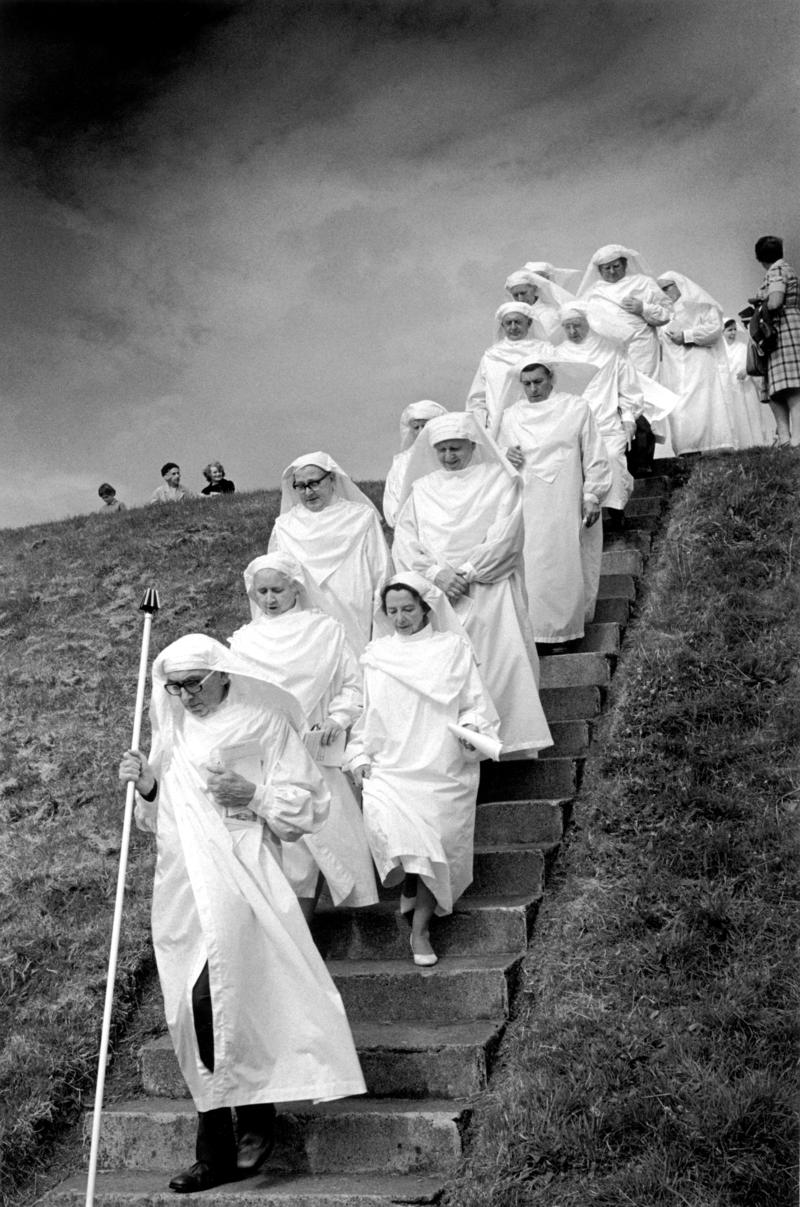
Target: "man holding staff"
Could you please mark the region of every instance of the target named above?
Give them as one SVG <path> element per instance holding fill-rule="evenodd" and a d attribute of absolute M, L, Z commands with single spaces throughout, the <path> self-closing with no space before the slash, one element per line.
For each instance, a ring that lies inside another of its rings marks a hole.
<path fill-rule="evenodd" d="M 154 661 L 151 718 L 153 745 L 148 759 L 138 750 L 127 751 L 120 765 L 120 779 L 136 784 L 136 824 L 156 834 L 157 856 L 152 909 L 153 939 L 170 1034 L 183 1075 L 199 1112 L 195 1165 L 173 1177 L 169 1187 L 180 1193 L 201 1191 L 255 1172 L 269 1155 L 274 1139 L 276 1101 L 325 1101 L 366 1091 L 340 997 L 314 945 L 293 892 L 279 865 L 279 839 L 287 843 L 319 828 L 328 813 L 329 794 L 294 728 L 303 721 L 293 697 L 266 681 L 264 674 L 211 638 L 193 633 L 169 645 Z"/>

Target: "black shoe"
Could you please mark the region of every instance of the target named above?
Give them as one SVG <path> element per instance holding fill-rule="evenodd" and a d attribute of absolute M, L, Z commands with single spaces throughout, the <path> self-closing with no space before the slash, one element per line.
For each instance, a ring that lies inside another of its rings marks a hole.
<path fill-rule="evenodd" d="M 169 1183 L 169 1188 L 178 1193 L 186 1193 L 201 1192 L 237 1179 L 237 1173 L 235 1169 L 211 1166 L 203 1162 L 196 1162 L 193 1166 L 176 1175 Z"/>
<path fill-rule="evenodd" d="M 276 1112 L 273 1104 L 261 1104 L 254 1106 L 237 1108 L 237 1123 L 240 1130 L 237 1148 L 237 1169 L 239 1177 L 246 1177 L 256 1173 L 268 1158 L 275 1144 L 276 1132 Z"/>

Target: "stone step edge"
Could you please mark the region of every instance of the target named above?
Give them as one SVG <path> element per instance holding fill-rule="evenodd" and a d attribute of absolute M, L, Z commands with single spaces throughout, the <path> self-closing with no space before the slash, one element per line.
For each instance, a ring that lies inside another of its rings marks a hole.
<path fill-rule="evenodd" d="M 275 1103 L 277 1113 L 301 1119 L 315 1119 L 338 1118 L 349 1115 L 364 1116 L 375 1115 L 394 1117 L 429 1115 L 461 1121 L 467 1116 L 471 1108 L 469 1101 L 465 1099 L 371 1097 L 365 1094 L 319 1103 L 291 1101 Z M 145 1116 L 150 1118 L 197 1115 L 191 1099 L 143 1096 L 109 1104 L 103 1107 L 103 1119 Z M 87 1110 L 83 1116 L 84 1130 L 88 1136 L 91 1131 L 94 1110 Z"/>

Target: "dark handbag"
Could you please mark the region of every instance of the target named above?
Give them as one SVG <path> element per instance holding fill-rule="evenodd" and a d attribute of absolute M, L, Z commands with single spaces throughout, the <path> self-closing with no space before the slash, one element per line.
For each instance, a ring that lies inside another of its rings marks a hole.
<path fill-rule="evenodd" d="M 778 334 L 777 326 L 764 301 L 757 301 L 749 323 L 749 332 L 750 340 L 747 351 L 746 372 L 749 376 L 766 376 L 768 356 L 777 348 Z"/>

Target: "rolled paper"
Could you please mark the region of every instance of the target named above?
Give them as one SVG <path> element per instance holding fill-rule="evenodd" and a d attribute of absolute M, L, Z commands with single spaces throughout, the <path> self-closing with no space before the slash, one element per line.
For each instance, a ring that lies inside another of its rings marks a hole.
<path fill-rule="evenodd" d="M 458 739 L 462 739 L 474 747 L 482 757 L 497 761 L 502 750 L 502 741 L 454 723 L 448 723 L 448 728 Z"/>

